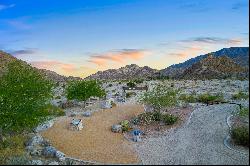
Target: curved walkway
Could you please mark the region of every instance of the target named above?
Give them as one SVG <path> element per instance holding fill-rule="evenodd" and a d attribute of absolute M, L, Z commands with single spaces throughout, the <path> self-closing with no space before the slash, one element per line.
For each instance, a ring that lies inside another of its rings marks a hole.
<path fill-rule="evenodd" d="M 85 117 L 79 116 L 77 117 L 83 119 L 83 124 L 84 128 L 80 131 L 72 131 L 68 129 L 69 124 L 72 119 L 71 117 L 63 117 L 59 118 L 52 127 L 45 131 L 41 133 L 44 138 L 49 139 L 53 146 L 57 149 L 69 156 L 82 160 L 93 161 L 100 163 L 109 164 L 139 164 L 140 160 L 134 150 L 131 142 L 127 141 L 121 133 L 111 133 L 111 126 L 118 123 L 123 120 L 131 118 L 143 112 L 143 107 L 140 105 L 128 104 L 118 106 L 111 109 L 102 110 L 93 113 L 92 117 Z"/>
<path fill-rule="evenodd" d="M 245 155 L 229 149 L 223 144 L 224 138 L 228 135 L 229 129 L 226 122 L 228 116 L 236 109 L 238 109 L 236 105 L 222 104 L 218 105 L 205 106 L 196 108 L 192 115 L 191 119 L 181 128 L 169 131 L 167 135 L 156 138 L 150 138 L 144 141 L 143 143 L 135 145 L 143 164 L 180 164 L 184 165 L 189 164 L 207 164 L 205 165 L 214 164 L 244 165 L 249 165 L 249 150 L 246 155 Z"/>

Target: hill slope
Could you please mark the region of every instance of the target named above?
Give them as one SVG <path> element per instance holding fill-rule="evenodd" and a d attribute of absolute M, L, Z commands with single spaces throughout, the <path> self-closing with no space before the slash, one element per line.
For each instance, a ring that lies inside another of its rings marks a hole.
<path fill-rule="evenodd" d="M 247 71 L 248 71 L 246 67 L 242 67 L 238 64 L 237 64 L 230 58 L 226 56 L 222 56 L 216 57 L 212 55 L 208 55 L 206 58 L 194 64 L 190 67 L 183 71 L 183 73 L 177 78 L 188 79 L 221 79 L 231 77 L 236 77 L 238 78 L 247 76 Z"/>
<path fill-rule="evenodd" d="M 87 77 L 86 79 L 95 79 L 106 80 L 110 79 L 111 80 L 128 79 L 136 79 L 152 77 L 159 71 L 155 69 L 153 69 L 147 66 L 141 67 L 135 64 L 130 64 L 132 65 L 127 65 L 118 69 L 110 69 L 103 71 L 98 71 L 98 72 Z"/>
<path fill-rule="evenodd" d="M 214 57 L 227 56 L 232 59 L 235 63 L 241 65 L 241 66 L 249 68 L 249 47 L 231 47 L 229 48 L 224 48 L 218 51 L 203 55 L 198 56 L 194 58 L 192 58 L 182 63 L 178 64 L 172 65 L 164 69 L 160 70 L 160 73 L 165 76 L 174 77 L 172 78 L 179 77 L 184 71 L 184 70 L 190 67 L 194 64 L 200 61 L 205 58 L 210 54 L 213 54 Z"/>
<path fill-rule="evenodd" d="M 64 82 L 70 80 L 78 80 L 82 78 L 77 77 L 68 77 L 60 75 L 55 72 L 49 70 L 43 69 L 38 69 L 34 67 L 33 66 L 34 70 L 38 70 L 40 72 L 44 74 L 45 78 L 46 78 L 55 82 Z M 7 64 L 10 62 L 17 61 L 19 61 L 26 65 L 28 65 L 28 63 L 19 59 L 16 58 L 10 54 L 7 53 L 0 50 L 0 77 L 5 72 L 7 68 Z"/>

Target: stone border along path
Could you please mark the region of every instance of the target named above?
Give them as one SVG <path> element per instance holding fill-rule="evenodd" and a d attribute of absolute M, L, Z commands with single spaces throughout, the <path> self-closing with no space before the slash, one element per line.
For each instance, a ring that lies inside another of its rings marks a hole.
<path fill-rule="evenodd" d="M 167 135 L 161 136 L 157 138 L 150 138 L 146 140 L 141 144 L 136 144 L 135 147 L 141 159 L 143 164 L 179 164 L 183 165 L 190 164 L 213 164 L 248 165 L 249 163 L 249 151 L 247 155 L 243 155 L 233 150 L 227 148 L 224 144 L 224 138 L 228 135 L 229 131 L 228 126 L 226 120 L 228 116 L 230 116 L 233 111 L 238 108 L 238 106 L 227 104 L 220 104 L 218 105 L 202 106 L 198 106 L 191 115 L 190 120 L 186 124 L 179 128 L 169 131 Z"/>

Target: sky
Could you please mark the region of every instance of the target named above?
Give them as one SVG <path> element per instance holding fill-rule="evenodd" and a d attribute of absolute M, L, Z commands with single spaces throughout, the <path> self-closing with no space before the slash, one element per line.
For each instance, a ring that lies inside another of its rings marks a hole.
<path fill-rule="evenodd" d="M 249 47 L 249 0 L 243 0 L 134 0 L 55 0 L 0 0 L 0 49 L 5 51 L 20 59 L 25 60 L 33 66 L 54 71 L 62 75 L 71 76 L 85 77 L 96 72 L 112 68 L 118 68 L 130 64 L 136 64 L 140 66 L 147 66 L 157 69 L 162 69 L 174 64 L 177 64 L 194 57 L 225 48 L 232 47 Z"/>

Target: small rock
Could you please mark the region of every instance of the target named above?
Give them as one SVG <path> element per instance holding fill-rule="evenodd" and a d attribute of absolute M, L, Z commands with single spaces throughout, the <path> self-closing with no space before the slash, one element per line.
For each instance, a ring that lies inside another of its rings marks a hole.
<path fill-rule="evenodd" d="M 91 116 L 91 112 L 89 111 L 85 112 L 82 114 L 82 115 L 86 117 L 90 117 Z"/>
<path fill-rule="evenodd" d="M 55 161 L 51 162 L 47 165 L 59 165 L 59 163 Z"/>
<path fill-rule="evenodd" d="M 56 158 L 60 159 L 58 160 L 60 161 L 64 161 L 65 159 L 65 154 L 59 151 L 56 151 L 56 155 L 55 153 Z"/>
<path fill-rule="evenodd" d="M 37 149 L 34 149 L 30 151 L 30 155 L 33 156 L 41 156 L 42 155 L 42 151 Z"/>
<path fill-rule="evenodd" d="M 111 131 L 117 133 L 118 132 L 122 132 L 122 126 L 120 125 L 112 125 Z"/>
<path fill-rule="evenodd" d="M 43 162 L 40 160 L 33 160 L 29 163 L 32 165 L 43 165 Z"/>
<path fill-rule="evenodd" d="M 54 147 L 50 146 L 48 146 L 44 148 L 42 152 L 42 154 L 46 157 L 55 157 L 57 151 Z"/>

